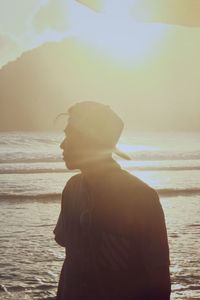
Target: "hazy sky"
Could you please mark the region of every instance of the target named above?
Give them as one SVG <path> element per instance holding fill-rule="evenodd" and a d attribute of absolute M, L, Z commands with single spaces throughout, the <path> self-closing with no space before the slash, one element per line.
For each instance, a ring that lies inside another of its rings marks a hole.
<path fill-rule="evenodd" d="M 125 0 L 121 1 L 117 0 L 99 0 L 95 1 L 85 0 L 76 1 L 70 0 L 0 0 L 0 67 L 15 59 L 25 52 L 41 45 L 48 41 L 58 41 L 73 36 L 91 51 L 97 51 L 109 62 L 116 65 L 117 71 L 122 70 L 123 77 L 116 79 L 116 84 L 108 87 L 105 82 L 105 89 L 108 89 L 114 105 L 114 95 L 121 93 L 124 99 L 121 105 L 126 104 L 127 109 L 135 109 L 130 100 L 135 97 L 147 99 L 145 110 L 152 112 L 163 110 L 163 101 L 165 101 L 165 109 L 178 112 L 180 107 L 185 114 L 194 115 L 195 128 L 198 122 L 197 116 L 200 111 L 200 23 L 200 0 L 171 0 L 165 1 Z M 72 60 L 79 60 L 78 50 Z M 66 60 L 68 60 L 71 53 L 66 53 Z M 91 74 L 86 72 L 89 81 Z M 127 110 L 127 118 L 131 118 Z M 115 88 L 121 87 L 120 92 Z M 89 6 L 84 5 L 80 3 L 88 4 Z"/>
<path fill-rule="evenodd" d="M 177 43 L 176 34 L 184 34 L 189 37 L 190 43 L 190 48 L 199 47 L 200 43 L 200 0 L 155 0 L 151 1 L 143 0 L 66 0 L 0 0 L 0 67 L 8 62 L 9 60 L 14 59 L 23 52 L 38 46 L 48 41 L 52 41 L 61 40 L 66 37 L 71 36 L 75 36 L 79 39 L 94 45 L 98 48 L 104 50 L 107 55 L 111 55 L 122 59 L 133 59 L 137 60 L 139 55 L 143 56 L 144 52 L 150 52 L 153 46 L 166 40 L 171 35 L 171 43 L 176 44 L 178 52 L 179 43 Z M 161 22 L 162 20 L 166 23 L 174 23 L 195 26 L 189 29 L 186 27 L 172 26 L 148 23 L 146 27 L 142 21 L 154 21 Z M 97 13 L 89 8 L 94 8 L 101 13 Z M 82 5 L 83 4 L 88 4 L 88 6 Z"/>

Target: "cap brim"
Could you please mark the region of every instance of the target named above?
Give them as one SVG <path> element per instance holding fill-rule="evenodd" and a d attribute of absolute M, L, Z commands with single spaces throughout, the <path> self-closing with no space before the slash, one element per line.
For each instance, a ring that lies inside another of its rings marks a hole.
<path fill-rule="evenodd" d="M 117 148 L 114 148 L 114 152 L 113 150 L 114 154 L 115 154 L 122 158 L 126 160 L 131 160 L 131 157 L 125 153 L 121 151 Z"/>

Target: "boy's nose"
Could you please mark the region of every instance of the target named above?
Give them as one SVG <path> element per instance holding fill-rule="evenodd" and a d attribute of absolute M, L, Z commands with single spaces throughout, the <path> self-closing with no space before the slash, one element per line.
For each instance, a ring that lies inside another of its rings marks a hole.
<path fill-rule="evenodd" d="M 63 151 L 64 147 L 64 140 L 63 140 L 60 145 L 60 147 Z"/>

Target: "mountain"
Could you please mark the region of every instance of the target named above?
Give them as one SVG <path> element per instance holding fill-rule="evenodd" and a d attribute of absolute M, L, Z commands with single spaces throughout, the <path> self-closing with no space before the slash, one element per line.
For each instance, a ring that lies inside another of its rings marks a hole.
<path fill-rule="evenodd" d="M 52 127 L 53 121 L 56 115 L 66 109 L 67 106 L 70 102 L 70 89 L 71 82 L 68 72 L 68 66 L 70 63 L 70 54 L 77 49 L 76 43 L 72 40 L 59 43 L 49 43 L 24 54 L 15 61 L 8 64 L 0 70 L 0 130 L 33 130 L 48 129 Z"/>
<path fill-rule="evenodd" d="M 17 130 L 49 130 L 58 129 L 54 124 L 54 120 L 59 113 L 66 112 L 71 103 L 88 100 L 99 101 L 109 105 L 122 116 L 128 129 L 143 130 L 200 130 L 199 117 L 200 113 L 199 96 L 199 88 L 198 47 L 192 47 L 193 39 L 189 47 L 185 47 L 189 40 L 185 36 L 184 31 L 177 42 L 179 48 L 168 40 L 159 46 L 162 51 L 158 48 L 157 52 L 153 53 L 150 60 L 140 64 L 125 65 L 99 52 L 87 44 L 82 43 L 72 38 L 59 42 L 48 43 L 25 53 L 15 61 L 8 64 L 0 70 L 0 131 Z M 57 124 L 61 128 L 65 125 Z M 191 53 L 193 58 L 191 61 Z"/>
<path fill-rule="evenodd" d="M 63 41 L 47 43 L 37 48 L 25 53 L 15 61 L 9 63 L 0 70 L 0 131 L 15 130 L 45 130 L 54 129 L 54 120 L 59 113 L 66 112 L 68 107 L 73 103 L 86 100 L 102 101 L 102 99 L 107 99 L 105 96 L 105 85 L 112 76 L 112 72 L 116 72 L 116 69 L 111 62 L 108 68 L 108 61 L 96 52 L 90 49 L 85 45 L 72 38 Z M 106 76 L 102 75 L 106 71 Z M 113 83 L 109 86 L 112 87 Z"/>

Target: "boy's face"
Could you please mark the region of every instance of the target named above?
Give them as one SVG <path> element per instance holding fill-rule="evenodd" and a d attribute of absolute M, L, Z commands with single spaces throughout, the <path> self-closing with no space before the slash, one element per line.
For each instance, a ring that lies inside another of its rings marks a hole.
<path fill-rule="evenodd" d="M 68 169 L 72 170 L 75 169 L 79 169 L 80 167 L 80 162 L 82 159 L 81 142 L 80 137 L 77 133 L 71 126 L 67 125 L 64 131 L 65 135 L 65 136 L 61 144 L 60 143 L 60 147 L 63 151 L 63 159 Z"/>
<path fill-rule="evenodd" d="M 76 169 L 80 169 L 86 165 L 92 156 L 93 158 L 96 151 L 95 146 L 92 141 L 68 124 L 64 130 L 65 134 L 65 138 L 64 139 L 60 145 L 60 147 L 63 151 L 63 159 L 68 169 L 72 170 Z"/>

